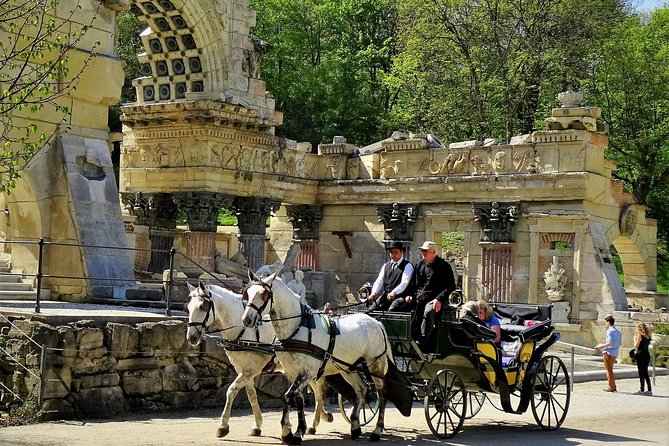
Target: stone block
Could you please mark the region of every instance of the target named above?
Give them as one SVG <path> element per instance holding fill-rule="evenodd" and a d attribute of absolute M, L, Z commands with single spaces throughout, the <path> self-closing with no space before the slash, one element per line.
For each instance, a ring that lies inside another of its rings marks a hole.
<path fill-rule="evenodd" d="M 108 347 L 111 355 L 116 358 L 127 358 L 133 355 L 138 350 L 139 332 L 133 327 L 125 324 L 113 323 L 108 323 L 105 330 L 106 338 L 105 343 Z"/>
<path fill-rule="evenodd" d="M 165 326 L 155 322 L 147 322 L 143 323 L 137 324 L 137 329 L 139 333 L 139 351 L 150 351 L 162 346 L 166 336 L 166 330 Z"/>
<path fill-rule="evenodd" d="M 99 387 L 114 387 L 119 385 L 120 381 L 120 376 L 115 372 L 109 373 L 83 376 L 77 379 L 78 383 L 78 389 L 85 389 Z"/>
<path fill-rule="evenodd" d="M 167 406 L 176 408 L 180 407 L 187 408 L 200 407 L 202 403 L 202 395 L 198 392 L 169 391 L 171 392 L 163 392 L 161 396 L 163 403 Z"/>
<path fill-rule="evenodd" d="M 104 333 L 101 329 L 97 328 L 81 328 L 75 330 L 76 344 L 80 352 L 88 350 L 92 350 L 104 347 Z"/>
<path fill-rule="evenodd" d="M 117 362 L 114 358 L 107 356 L 95 359 L 87 358 L 82 358 L 73 365 L 73 372 L 75 376 L 82 375 L 87 375 L 99 373 L 106 373 L 116 370 Z"/>
<path fill-rule="evenodd" d="M 118 372 L 125 371 L 129 371 L 147 369 L 156 369 L 157 367 L 156 359 L 152 357 L 144 357 L 142 358 L 136 358 L 122 359 L 118 361 L 117 368 Z"/>
<path fill-rule="evenodd" d="M 129 371 L 121 374 L 121 386 L 126 395 L 139 396 L 144 396 L 158 394 L 162 389 L 162 379 L 158 370 L 138 370 L 136 371 Z"/>
<path fill-rule="evenodd" d="M 107 418 L 124 412 L 124 391 L 118 386 L 114 387 L 101 387 L 97 388 L 83 389 L 75 394 L 75 405 L 79 414 L 84 414 L 88 417 L 100 417 Z"/>
<path fill-rule="evenodd" d="M 193 389 L 193 385 L 198 381 L 198 373 L 191 363 L 186 361 L 165 367 L 162 374 L 163 384 L 163 390 L 168 391 L 189 391 Z"/>
<path fill-rule="evenodd" d="M 72 386 L 72 374 L 70 369 L 66 368 L 57 370 L 47 367 L 44 372 L 43 378 L 44 380 L 42 397 L 46 399 L 51 398 L 63 398 L 68 395 Z"/>

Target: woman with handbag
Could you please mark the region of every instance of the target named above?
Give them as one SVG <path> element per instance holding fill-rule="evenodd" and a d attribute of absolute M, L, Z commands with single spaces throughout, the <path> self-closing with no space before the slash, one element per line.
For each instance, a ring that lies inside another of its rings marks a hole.
<path fill-rule="evenodd" d="M 648 327 L 642 322 L 638 322 L 636 326 L 634 345 L 636 352 L 634 356 L 636 360 L 640 382 L 640 391 L 636 392 L 636 394 L 643 395 L 648 395 L 652 396 L 651 382 L 648 372 L 648 368 L 650 361 L 649 345 L 650 343 L 650 333 Z M 648 391 L 644 392 L 645 384 L 647 384 Z"/>

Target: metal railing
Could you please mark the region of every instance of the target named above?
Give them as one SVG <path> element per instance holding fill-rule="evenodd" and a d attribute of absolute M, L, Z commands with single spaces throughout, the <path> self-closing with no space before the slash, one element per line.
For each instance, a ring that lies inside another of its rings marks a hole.
<path fill-rule="evenodd" d="M 201 270 L 201 274 L 207 273 L 224 287 L 229 288 L 228 284 L 222 281 L 217 275 L 173 247 L 169 250 L 159 249 L 94 245 L 66 242 L 47 241 L 43 238 L 36 240 L 5 240 L 1 243 L 24 245 L 37 245 L 37 273 L 0 273 L 0 275 L 11 276 L 32 277 L 36 278 L 36 298 L 34 312 L 39 314 L 41 310 L 41 293 L 43 286 L 43 280 L 51 278 L 58 279 L 73 279 L 77 280 L 122 282 L 135 281 L 135 278 L 103 277 L 60 275 L 45 273 L 44 267 L 45 247 L 52 246 L 59 246 L 124 251 L 145 252 L 169 254 L 169 272 L 167 281 L 163 280 L 143 280 L 144 283 L 163 283 L 165 287 L 165 316 L 171 316 L 172 287 L 187 281 L 174 279 L 175 256 L 180 255 L 185 261 Z"/>

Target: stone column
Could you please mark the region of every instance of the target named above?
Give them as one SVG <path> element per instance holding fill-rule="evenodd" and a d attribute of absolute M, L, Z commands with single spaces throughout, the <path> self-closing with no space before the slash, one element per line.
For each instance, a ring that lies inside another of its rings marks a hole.
<path fill-rule="evenodd" d="M 214 272 L 214 262 L 217 219 L 221 208 L 230 208 L 233 202 L 233 198 L 224 194 L 205 192 L 185 192 L 173 194 L 174 201 L 179 211 L 183 211 L 186 215 L 186 220 L 189 228 L 188 239 L 187 257 L 210 272 Z M 193 268 L 191 264 L 186 268 Z"/>
<path fill-rule="evenodd" d="M 286 207 L 287 216 L 293 227 L 293 242 L 300 245 L 300 255 L 295 265 L 295 269 L 305 268 L 313 270 L 318 270 L 318 251 L 319 225 L 322 218 L 322 212 L 323 206 L 319 205 L 296 205 Z"/>
<path fill-rule="evenodd" d="M 238 219 L 240 249 L 243 253 L 247 260 L 247 266 L 255 271 L 265 263 L 265 239 L 266 235 L 267 221 L 271 213 L 278 210 L 280 202 L 266 198 L 244 197 L 237 197 L 232 204 Z"/>

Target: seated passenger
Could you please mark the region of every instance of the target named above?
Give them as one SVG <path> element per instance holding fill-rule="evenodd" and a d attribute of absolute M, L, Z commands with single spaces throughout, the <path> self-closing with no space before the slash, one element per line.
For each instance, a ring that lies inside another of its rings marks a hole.
<path fill-rule="evenodd" d="M 484 322 L 486 326 L 496 333 L 496 337 L 495 342 L 499 343 L 501 339 L 501 325 L 499 319 L 494 315 L 492 307 L 488 305 L 484 299 L 479 299 L 478 301 L 479 311 L 478 316 L 480 320 Z"/>
<path fill-rule="evenodd" d="M 468 301 L 463 304 L 461 308 L 464 314 L 459 318 L 462 320 L 466 320 L 470 321 L 479 325 L 485 326 L 485 323 L 479 319 L 478 315 L 479 313 L 479 307 L 477 303 L 473 301 Z"/>

